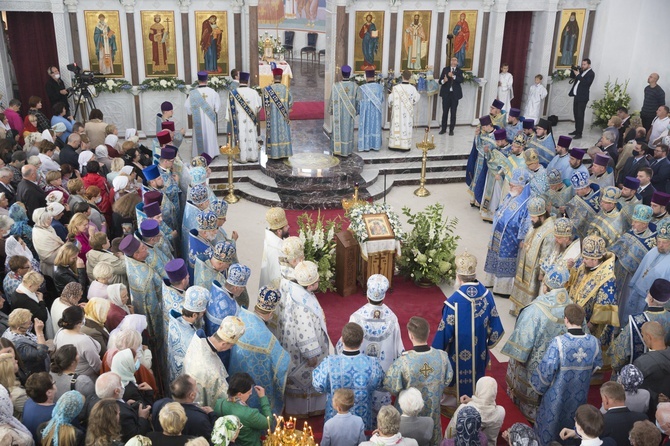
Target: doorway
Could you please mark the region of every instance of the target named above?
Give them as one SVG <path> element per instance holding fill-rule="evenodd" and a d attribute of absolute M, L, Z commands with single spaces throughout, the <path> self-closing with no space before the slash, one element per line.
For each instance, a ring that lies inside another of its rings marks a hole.
<path fill-rule="evenodd" d="M 530 36 L 533 13 L 529 11 L 520 11 L 506 13 L 502 50 L 501 55 L 501 64 L 505 63 L 509 64 L 509 72 L 514 76 L 513 91 L 514 97 L 511 102 L 511 105 L 516 108 L 520 108 L 525 86 L 524 81 L 525 77 Z"/>

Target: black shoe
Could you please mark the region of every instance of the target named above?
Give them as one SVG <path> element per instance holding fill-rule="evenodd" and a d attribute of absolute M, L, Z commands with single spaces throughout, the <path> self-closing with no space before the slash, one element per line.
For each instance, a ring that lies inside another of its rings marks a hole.
<path fill-rule="evenodd" d="M 454 131 L 452 130 L 450 130 L 449 133 L 450 136 L 453 136 L 454 135 Z"/>
<path fill-rule="evenodd" d="M 567 134 L 572 136 L 578 134 L 576 133 L 578 132 L 574 131 Z"/>
<path fill-rule="evenodd" d="M 574 135 L 573 138 L 573 140 L 577 140 L 582 139 L 582 135 Z"/>
<path fill-rule="evenodd" d="M 446 133 L 446 130 L 442 129 L 444 130 L 440 130 L 439 134 L 441 135 Z"/>

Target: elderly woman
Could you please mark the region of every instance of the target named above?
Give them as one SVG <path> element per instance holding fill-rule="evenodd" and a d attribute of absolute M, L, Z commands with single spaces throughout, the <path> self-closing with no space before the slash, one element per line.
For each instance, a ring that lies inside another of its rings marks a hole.
<path fill-rule="evenodd" d="M 4 444 L 15 446 L 34 446 L 34 441 L 31 433 L 13 414 L 14 410 L 11 398 L 7 390 L 2 386 L 0 386 L 0 437 Z"/>
<path fill-rule="evenodd" d="M 12 311 L 9 316 L 9 327 L 2 336 L 4 338 L 12 342 L 23 364 L 24 371 L 29 374 L 48 370 L 50 361 L 49 356 L 49 351 L 44 333 L 44 324 L 40 319 L 36 318 L 33 319 L 32 314 L 26 309 L 19 308 Z M 33 323 L 35 333 L 31 333 L 31 328 L 33 328 Z"/>
<path fill-rule="evenodd" d="M 109 338 L 109 333 L 104 326 L 106 321 L 110 306 L 109 300 L 98 297 L 94 297 L 84 306 L 85 318 L 85 324 L 82 328 L 82 333 L 86 334 L 99 343 L 101 347 L 100 352 L 101 360 L 106 352 Z"/>
<path fill-rule="evenodd" d="M 112 207 L 107 184 L 106 179 L 100 168 L 100 164 L 96 161 L 90 161 L 87 165 L 87 175 L 82 178 L 82 180 L 87 188 L 94 185 L 100 189 L 100 201 L 96 205 L 102 214 L 107 218 L 111 215 L 111 207 Z"/>
<path fill-rule="evenodd" d="M 133 306 L 128 304 L 129 302 L 129 294 L 126 286 L 122 284 L 112 284 L 107 287 L 108 296 L 110 303 L 110 309 L 105 324 L 105 328 L 110 331 L 114 330 L 128 314 L 132 314 L 134 311 Z"/>
<path fill-rule="evenodd" d="M 0 215 L 0 264 L 4 265 L 6 260 L 5 247 L 5 241 L 13 224 L 13 220 L 7 216 Z"/>
<path fill-rule="evenodd" d="M 121 170 L 125 165 L 124 158 L 112 158 L 110 165 L 110 172 L 106 175 L 107 183 L 111 187 L 114 179 L 119 175 Z"/>
<path fill-rule="evenodd" d="M 64 225 L 65 221 L 70 219 L 71 215 L 68 211 L 66 216 L 65 206 L 59 202 L 56 202 L 47 204 L 47 211 L 52 217 L 51 226 L 62 241 L 67 242 L 67 234 L 68 234 L 66 226 Z"/>
<path fill-rule="evenodd" d="M 106 169 L 105 176 L 111 171 L 112 163 L 112 159 L 109 155 L 107 146 L 103 144 L 104 145 L 99 145 L 95 148 L 95 152 L 96 160 Z"/>
<path fill-rule="evenodd" d="M 59 325 L 62 329 L 57 333 L 54 339 L 54 344 L 56 348 L 66 345 L 74 345 L 77 349 L 79 356 L 79 360 L 76 370 L 76 374 L 83 374 L 95 381 L 100 371 L 101 362 L 100 355 L 100 344 L 89 336 L 81 332 L 84 321 L 84 310 L 78 306 L 72 306 L 65 309 Z"/>
<path fill-rule="evenodd" d="M 34 166 L 37 170 L 37 184 L 40 188 L 44 189 L 46 186 L 46 181 L 45 172 L 41 169 L 42 163 L 38 156 L 29 156 L 26 164 Z"/>
<path fill-rule="evenodd" d="M 452 436 L 452 438 L 446 438 L 442 441 L 441 446 L 450 446 L 454 445 L 465 446 L 487 446 L 487 440 L 486 436 L 481 430 L 481 417 L 479 412 L 475 407 L 466 405 L 462 407 L 458 414 L 452 418 L 456 418 L 455 428 L 453 432 L 449 432 L 450 428 L 447 428 L 447 434 Z"/>
<path fill-rule="evenodd" d="M 76 203 L 81 202 L 86 202 L 86 198 L 84 196 L 85 191 L 85 187 L 83 181 L 79 178 L 72 178 L 67 183 L 67 188 L 70 194 L 68 201 L 68 205 L 72 209 Z"/>
<path fill-rule="evenodd" d="M 107 235 L 103 233 L 96 233 L 91 236 L 90 241 L 91 250 L 87 254 L 86 271 L 90 281 L 95 280 L 94 269 L 98 264 L 103 262 L 109 264 L 112 268 L 112 275 L 109 280 L 109 284 L 119 283 L 127 285 L 128 281 L 126 273 L 125 262 L 122 254 L 120 257 L 110 251 L 111 245 Z"/>
<path fill-rule="evenodd" d="M 57 148 L 56 144 L 47 140 L 43 140 L 39 145 L 39 150 L 40 152 L 38 156 L 42 164 L 40 169 L 44 172 L 45 176 L 47 172 L 60 170 L 60 165 L 52 159 L 53 156 Z"/>
<path fill-rule="evenodd" d="M 647 413 L 649 407 L 650 395 L 649 391 L 646 389 L 640 389 L 639 386 L 644 382 L 644 377 L 639 368 L 632 364 L 628 364 L 623 367 L 618 375 L 617 380 L 624 388 L 626 397 L 625 398 L 626 407 L 633 412 Z"/>
<path fill-rule="evenodd" d="M 400 427 L 400 421 L 401 417 L 399 411 L 392 406 L 388 405 L 382 407 L 378 413 L 377 418 L 378 429 L 375 434 L 371 437 L 370 441 L 360 443 L 360 446 L 379 446 L 383 445 L 410 446 L 418 446 L 417 440 L 409 438 L 404 438 L 399 431 Z"/>
<path fill-rule="evenodd" d="M 95 394 L 95 383 L 91 378 L 85 375 L 79 375 L 75 373 L 79 358 L 75 345 L 64 345 L 54 352 L 52 359 L 50 375 L 57 387 L 53 401 L 57 401 L 67 390 L 76 390 L 83 394 L 86 398 Z"/>
<path fill-rule="evenodd" d="M 158 417 L 163 432 L 151 432 L 147 435 L 153 444 L 157 444 L 169 446 L 184 446 L 188 441 L 195 437 L 182 435 L 182 433 L 187 421 L 186 413 L 183 406 L 179 403 L 175 402 L 165 404 L 161 410 Z M 244 444 L 238 442 L 235 444 Z"/>
<path fill-rule="evenodd" d="M 402 412 L 400 423 L 400 432 L 403 438 L 410 438 L 415 439 L 420 446 L 429 446 L 432 436 L 434 421 L 430 416 L 418 416 L 424 406 L 423 396 L 420 391 L 414 387 L 410 387 L 399 394 L 398 403 Z"/>
<path fill-rule="evenodd" d="M 475 407 L 478 411 L 481 417 L 481 426 L 488 440 L 488 446 L 495 446 L 499 432 L 505 417 L 505 410 L 502 406 L 496 405 L 496 400 L 498 387 L 498 383 L 491 377 L 484 376 L 477 381 L 475 394 L 471 398 L 465 395 L 461 397 L 461 401 L 462 405 L 456 410 L 447 428 L 447 438 L 453 438 L 449 433 L 454 431 L 455 424 L 459 410 L 465 407 L 470 406 Z"/>
<path fill-rule="evenodd" d="M 53 277 L 57 292 L 60 294 L 68 283 L 75 282 L 80 283 L 83 289 L 87 289 L 88 279 L 86 273 L 85 265 L 80 256 L 80 249 L 73 243 L 65 243 L 59 250 L 54 261 L 55 267 Z M 75 216 L 82 214 L 75 214 Z"/>
<path fill-rule="evenodd" d="M 63 199 L 64 203 L 68 203 L 70 194 L 68 190 L 63 186 L 63 181 L 61 171 L 51 171 L 46 174 L 46 180 L 47 184 L 45 188 L 45 192 L 49 193 L 53 191 L 60 191 L 63 195 Z"/>
<path fill-rule="evenodd" d="M 131 192 L 132 188 L 130 184 L 130 178 L 124 174 L 123 174 L 116 177 L 113 182 L 113 186 L 110 192 L 110 196 L 112 196 L 114 201 L 119 199 L 127 193 Z"/>
<path fill-rule="evenodd" d="M 87 165 L 89 161 L 95 161 L 95 155 L 93 151 L 87 150 L 82 150 L 78 156 L 78 160 L 79 170 L 83 178 L 88 173 L 87 169 Z"/>
<path fill-rule="evenodd" d="M 79 282 L 69 282 L 63 289 L 59 298 L 54 301 L 51 308 L 51 318 L 54 329 L 54 333 L 58 331 L 58 322 L 61 318 L 64 310 L 69 307 L 75 305 L 79 305 L 83 297 L 83 288 Z"/>
<path fill-rule="evenodd" d="M 117 126 L 113 124 L 110 124 L 106 127 L 105 132 L 106 134 L 104 143 L 108 150 L 110 157 L 115 158 L 122 156 L 122 148 L 119 144 L 118 130 Z"/>
<path fill-rule="evenodd" d="M 14 222 L 10 230 L 10 235 L 15 235 L 27 241 L 32 244 L 32 235 L 33 233 L 32 228 L 29 223 L 28 217 L 26 213 L 26 209 L 24 204 L 20 202 L 16 202 L 8 209 L 8 215 Z"/>
<path fill-rule="evenodd" d="M 140 353 L 134 350 L 128 349 L 124 349 L 117 352 L 112 359 L 111 371 L 119 375 L 125 390 L 122 398 L 126 401 L 130 400 L 139 401 L 145 406 L 153 404 L 154 398 L 154 389 L 148 383 L 144 382 L 138 384 L 135 374 L 137 370 L 136 366 L 140 360 L 139 359 Z"/>
<path fill-rule="evenodd" d="M 93 275 L 95 279 L 90 285 L 87 296 L 89 300 L 94 297 L 98 297 L 106 299 L 108 298 L 107 291 L 113 272 L 111 265 L 106 262 L 99 262 L 93 270 Z"/>
<path fill-rule="evenodd" d="M 508 445 L 513 446 L 540 446 L 539 440 L 533 429 L 528 425 L 521 423 L 515 423 L 507 430 L 503 432 L 502 436 L 504 440 L 506 440 Z"/>
<path fill-rule="evenodd" d="M 14 408 L 14 416 L 19 419 L 21 419 L 24 411 L 24 406 L 27 399 L 28 398 L 26 392 L 21 386 L 16 375 L 19 369 L 17 361 L 13 353 L 4 353 L 0 354 L 0 385 L 4 386 L 9 392 Z"/>
<path fill-rule="evenodd" d="M 142 337 L 140 333 L 146 329 L 147 325 L 145 315 L 127 315 L 118 327 L 111 332 L 108 344 L 108 350 L 104 357 L 101 372 L 106 372 L 111 371 L 111 367 L 114 355 L 120 351 L 125 349 L 129 349 L 134 352 L 139 352 L 140 366 L 135 373 L 136 382 L 141 383 L 146 382 L 152 389 L 157 389 L 156 382 L 151 370 L 152 364 L 152 354 L 150 349 L 142 345 Z"/>
<path fill-rule="evenodd" d="M 11 300 L 17 287 L 21 284 L 24 275 L 29 271 L 31 271 L 32 267 L 30 260 L 25 256 L 17 255 L 8 258 L 8 267 L 9 271 L 3 280 L 3 287 L 4 295 L 10 299 L 10 305 L 12 304 Z"/>
<path fill-rule="evenodd" d="M 73 426 L 75 419 L 81 412 L 84 406 L 85 401 L 83 395 L 75 390 L 71 390 L 62 395 L 56 404 L 53 410 L 53 415 L 50 421 L 39 426 L 37 440 L 43 446 L 70 446 L 83 445 L 85 440 L 85 433 L 77 427 Z"/>
<path fill-rule="evenodd" d="M 49 373 L 45 372 L 31 374 L 26 383 L 26 392 L 29 397 L 26 402 L 24 408 L 24 414 L 22 420 L 23 424 L 29 429 L 35 438 L 37 437 L 37 429 L 40 424 L 47 422 L 52 418 L 52 414 L 55 404 L 56 386 Z"/>
<path fill-rule="evenodd" d="M 51 225 L 52 217 L 50 213 L 44 208 L 38 208 L 33 213 L 33 220 L 35 224 L 33 228 L 33 242 L 40 259 L 40 268 L 42 273 L 49 276 L 53 276 L 54 266 L 54 262 L 57 252 L 64 243 L 58 236 Z"/>
<path fill-rule="evenodd" d="M 42 134 L 38 132 L 33 131 L 26 133 L 24 128 L 24 133 L 25 143 L 23 147 L 23 150 L 26 155 L 26 159 L 28 159 L 32 156 L 38 156 L 39 152 L 39 144 L 43 139 Z"/>
<path fill-rule="evenodd" d="M 49 312 L 43 297 L 42 293 L 38 291 L 45 279 L 41 274 L 34 271 L 30 271 L 24 275 L 22 282 L 19 285 L 11 298 L 12 306 L 15 309 L 24 308 L 30 311 L 32 315 L 36 317 L 46 324 L 49 319 Z M 46 336 L 51 337 L 48 332 Z"/>

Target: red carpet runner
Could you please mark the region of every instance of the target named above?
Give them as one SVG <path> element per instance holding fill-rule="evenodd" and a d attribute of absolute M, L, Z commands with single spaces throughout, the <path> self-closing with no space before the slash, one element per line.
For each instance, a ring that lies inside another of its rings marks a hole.
<path fill-rule="evenodd" d="M 294 103 L 290 113 L 290 117 L 291 121 L 302 120 L 320 120 L 324 119 L 324 101 L 318 102 L 296 102 Z M 258 117 L 261 121 L 265 121 L 265 114 L 262 108 Z"/>

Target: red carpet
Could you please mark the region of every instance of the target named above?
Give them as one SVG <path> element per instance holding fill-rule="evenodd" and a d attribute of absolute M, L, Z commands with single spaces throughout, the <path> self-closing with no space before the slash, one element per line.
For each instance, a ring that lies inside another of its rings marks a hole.
<path fill-rule="evenodd" d="M 324 101 L 318 102 L 295 102 L 290 112 L 290 121 L 303 120 L 320 120 L 324 119 Z M 259 114 L 259 120 L 264 121 L 265 119 L 265 114 L 262 108 Z"/>

